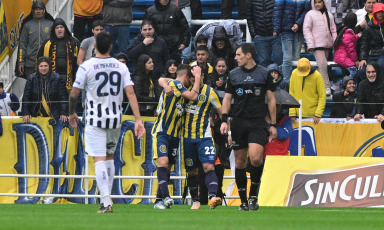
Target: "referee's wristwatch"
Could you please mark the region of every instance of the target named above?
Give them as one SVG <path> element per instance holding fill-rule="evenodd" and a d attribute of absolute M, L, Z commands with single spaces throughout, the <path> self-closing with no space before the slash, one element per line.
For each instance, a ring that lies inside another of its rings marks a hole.
<path fill-rule="evenodd" d="M 276 128 L 277 128 L 277 123 L 270 123 L 270 126 L 272 126 Z"/>

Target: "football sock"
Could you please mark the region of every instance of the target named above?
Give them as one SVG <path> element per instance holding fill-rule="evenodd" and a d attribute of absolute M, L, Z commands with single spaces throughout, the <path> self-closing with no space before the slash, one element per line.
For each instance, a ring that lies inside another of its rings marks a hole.
<path fill-rule="evenodd" d="M 207 188 L 208 188 L 209 199 L 216 196 L 218 188 L 218 180 L 214 170 L 211 170 L 206 173 L 205 183 Z"/>
<path fill-rule="evenodd" d="M 260 181 L 263 170 L 264 165 L 263 164 L 258 167 L 256 167 L 252 165 L 250 167 L 251 187 L 250 185 L 249 197 L 253 196 L 257 196 L 257 191 L 260 184 Z"/>
<path fill-rule="evenodd" d="M 192 175 L 188 174 L 187 183 L 190 192 L 191 198 L 192 196 L 192 201 L 199 201 L 198 194 L 198 179 L 197 175 Z"/>
<path fill-rule="evenodd" d="M 241 203 L 247 203 L 247 196 L 246 192 L 247 188 L 247 184 L 246 169 L 240 169 L 236 168 L 235 171 L 235 179 L 241 201 Z"/>
<path fill-rule="evenodd" d="M 109 189 L 111 195 L 112 192 L 113 180 L 114 180 L 115 170 L 114 160 L 106 160 L 106 164 L 108 176 Z"/>
<path fill-rule="evenodd" d="M 99 188 L 101 199 L 100 198 L 100 203 L 103 203 L 106 208 L 108 205 L 112 205 L 111 203 L 108 184 L 108 177 L 106 163 L 105 161 L 99 161 L 95 163 L 95 167 L 96 181 Z"/>
<path fill-rule="evenodd" d="M 158 167 L 157 174 L 158 181 L 160 193 L 161 197 L 158 198 L 164 198 L 168 196 L 169 196 L 168 183 L 168 175 L 167 168 L 165 167 Z"/>

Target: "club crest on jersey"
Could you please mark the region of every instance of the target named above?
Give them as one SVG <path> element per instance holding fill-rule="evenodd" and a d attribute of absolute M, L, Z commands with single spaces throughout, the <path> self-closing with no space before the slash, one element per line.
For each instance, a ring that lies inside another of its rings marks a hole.
<path fill-rule="evenodd" d="M 259 87 L 255 87 L 254 93 L 257 97 L 258 96 L 261 94 L 261 88 Z"/>
<path fill-rule="evenodd" d="M 188 167 L 193 166 L 193 160 L 191 158 L 187 158 L 185 161 L 186 166 L 190 166 Z"/>
<path fill-rule="evenodd" d="M 161 145 L 160 148 L 160 152 L 162 153 L 166 153 L 167 151 L 167 149 L 165 145 Z"/>
<path fill-rule="evenodd" d="M 182 84 L 177 84 L 177 88 L 180 89 L 182 88 Z"/>
<path fill-rule="evenodd" d="M 241 88 L 238 88 L 236 91 L 236 92 L 238 96 L 242 96 L 244 92 L 245 91 Z"/>
<path fill-rule="evenodd" d="M 199 94 L 198 100 L 201 102 L 205 102 L 206 100 L 206 95 L 201 94 L 200 96 Z"/>

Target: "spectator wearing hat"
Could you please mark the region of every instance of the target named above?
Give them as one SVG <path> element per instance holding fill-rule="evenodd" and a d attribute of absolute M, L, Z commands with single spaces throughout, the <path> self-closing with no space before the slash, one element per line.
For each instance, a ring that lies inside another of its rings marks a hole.
<path fill-rule="evenodd" d="M 196 48 L 202 45 L 209 47 L 208 44 L 208 39 L 204 34 L 200 33 L 201 34 L 196 35 L 194 39 L 194 43 L 195 49 L 196 50 Z M 192 62 L 196 61 L 196 51 L 194 51 L 191 54 L 185 57 L 184 56 L 183 63 L 188 64 Z M 213 57 L 214 57 L 212 53 L 209 50 L 209 56 L 208 61 L 209 63 L 213 63 L 214 62 Z"/>
<path fill-rule="evenodd" d="M 20 105 L 18 97 L 14 94 L 12 93 L 6 93 L 4 90 L 4 85 L 1 81 L 0 84 L 0 116 L 16 116 L 16 111 L 19 109 Z"/>
<path fill-rule="evenodd" d="M 235 57 L 235 53 L 237 49 L 237 45 L 235 43 L 231 42 L 224 27 L 222 26 L 216 26 L 214 30 L 212 41 L 212 45 L 210 50 L 212 53 L 215 60 L 220 57 L 226 59 L 228 64 L 228 69 L 229 71 L 237 67 L 237 64 L 234 58 Z"/>
<path fill-rule="evenodd" d="M 43 41 L 50 36 L 51 29 L 54 19 L 46 10 L 44 2 L 40 0 L 33 2 L 31 12 L 23 21 L 20 31 L 20 38 L 19 43 L 18 56 L 16 66 L 16 76 L 23 76 L 26 78 L 28 78 L 30 74 L 35 73 L 36 55 Z"/>
<path fill-rule="evenodd" d="M 349 120 L 354 117 L 356 111 L 355 104 L 357 98 L 356 85 L 354 78 L 350 76 L 345 76 L 342 81 L 343 89 L 333 93 L 333 102 L 336 104 L 333 104 L 331 114 L 331 118 L 347 118 L 347 120 Z"/>
<path fill-rule="evenodd" d="M 325 107 L 326 101 L 326 97 L 324 81 L 320 73 L 316 69 L 315 67 L 311 67 L 310 62 L 307 58 L 302 58 L 298 60 L 297 68 L 292 72 L 290 81 L 289 92 L 297 101 L 302 100 L 302 114 L 303 118 L 313 118 L 314 123 L 317 124 L 320 120 L 323 114 Z M 289 115 L 294 123 L 299 114 L 299 108 L 289 108 Z"/>

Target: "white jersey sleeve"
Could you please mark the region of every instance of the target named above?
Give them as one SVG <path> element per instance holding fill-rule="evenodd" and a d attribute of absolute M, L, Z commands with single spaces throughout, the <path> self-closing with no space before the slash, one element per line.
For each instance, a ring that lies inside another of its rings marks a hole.
<path fill-rule="evenodd" d="M 80 89 L 84 89 L 85 80 L 86 78 L 86 74 L 87 70 L 85 69 L 83 65 L 81 65 L 78 69 L 76 75 L 76 79 L 73 85 L 73 87 L 80 88 Z"/>

